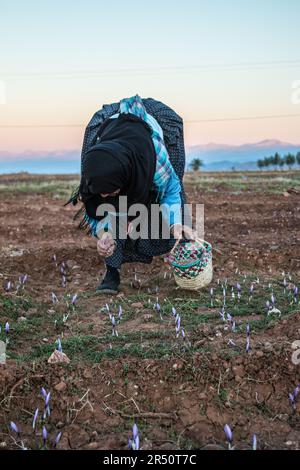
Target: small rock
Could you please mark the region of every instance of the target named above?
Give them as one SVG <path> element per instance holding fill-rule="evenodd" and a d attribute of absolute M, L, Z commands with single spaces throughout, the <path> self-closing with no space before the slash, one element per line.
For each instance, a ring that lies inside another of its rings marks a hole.
<path fill-rule="evenodd" d="M 38 313 L 38 309 L 36 308 L 29 308 L 26 313 L 26 317 L 30 317 L 34 316 Z"/>
<path fill-rule="evenodd" d="M 67 388 L 65 387 L 67 387 L 65 382 L 61 382 L 56 385 L 54 387 L 56 391 L 61 392 Z"/>
<path fill-rule="evenodd" d="M 144 307 L 143 303 L 139 302 L 134 302 L 136 303 L 132 303 L 131 306 L 134 308 L 142 308 Z"/>
<path fill-rule="evenodd" d="M 21 323 L 22 322 L 26 322 L 27 320 L 27 318 L 23 316 L 22 316 L 18 318 L 18 322 Z"/>
<path fill-rule="evenodd" d="M 271 343 L 269 342 L 265 342 L 264 345 L 264 350 L 269 352 L 273 351 L 273 347 Z"/>
<path fill-rule="evenodd" d="M 263 357 L 264 355 L 263 351 L 256 351 L 256 356 L 259 357 Z"/>
<path fill-rule="evenodd" d="M 100 447 L 100 443 L 96 442 L 92 442 L 88 444 L 87 447 L 88 449 L 93 450 L 98 449 Z"/>
<path fill-rule="evenodd" d="M 70 363 L 70 360 L 65 353 L 61 352 L 62 351 L 55 350 L 51 355 L 48 360 L 49 365 L 50 364 L 61 363 Z"/>

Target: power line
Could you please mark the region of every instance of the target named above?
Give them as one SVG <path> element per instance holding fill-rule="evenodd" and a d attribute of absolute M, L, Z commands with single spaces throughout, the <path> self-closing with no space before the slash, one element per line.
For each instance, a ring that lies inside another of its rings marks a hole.
<path fill-rule="evenodd" d="M 238 121 L 257 120 L 280 119 L 291 118 L 295 118 L 300 117 L 300 114 L 283 114 L 279 115 L 273 115 L 251 116 L 224 118 L 203 119 L 193 120 L 184 120 L 184 124 L 210 123 L 213 122 L 229 122 Z M 0 125 L 0 128 L 82 128 L 86 127 L 86 124 L 10 124 L 6 125 Z"/>
<path fill-rule="evenodd" d="M 118 75 L 135 73 L 140 74 L 174 72 L 199 71 L 229 70 L 242 69 L 254 69 L 280 67 L 296 67 L 300 66 L 300 59 L 296 59 L 294 60 L 279 60 L 271 61 L 230 63 L 212 64 L 173 66 L 159 66 L 155 67 L 133 68 L 110 69 L 88 70 L 76 70 L 68 72 L 55 73 L 43 72 L 11 73 L 2 73 L 0 78 L 84 78 L 95 77 L 103 75 Z"/>

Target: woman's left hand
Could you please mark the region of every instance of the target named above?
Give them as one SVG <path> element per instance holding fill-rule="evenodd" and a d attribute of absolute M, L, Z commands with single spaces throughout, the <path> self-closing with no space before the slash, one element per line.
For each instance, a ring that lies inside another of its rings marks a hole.
<path fill-rule="evenodd" d="M 184 237 L 187 239 L 191 240 L 195 240 L 197 235 L 195 230 L 191 227 L 186 225 L 177 224 L 174 224 L 172 228 L 172 232 L 174 237 L 176 240 L 180 240 Z"/>

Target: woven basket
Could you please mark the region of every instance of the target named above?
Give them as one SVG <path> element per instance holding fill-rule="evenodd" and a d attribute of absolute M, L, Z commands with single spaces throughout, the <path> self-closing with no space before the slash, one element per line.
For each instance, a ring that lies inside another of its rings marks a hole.
<path fill-rule="evenodd" d="M 211 282 L 213 277 L 212 254 L 212 246 L 207 242 L 197 238 L 195 241 L 181 241 L 177 246 L 173 252 L 169 255 L 168 260 L 173 268 L 173 272 L 175 281 L 179 287 L 189 290 L 197 290 L 207 286 Z"/>

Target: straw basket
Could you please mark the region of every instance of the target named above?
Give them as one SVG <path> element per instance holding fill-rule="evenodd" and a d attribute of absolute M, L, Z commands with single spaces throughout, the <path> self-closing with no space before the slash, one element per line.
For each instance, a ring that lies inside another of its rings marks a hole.
<path fill-rule="evenodd" d="M 202 239 L 197 239 L 193 241 L 181 241 L 170 254 L 168 259 L 172 267 L 175 280 L 178 286 L 184 289 L 191 290 L 198 290 L 208 285 L 211 281 L 213 276 L 212 257 L 212 245 Z"/>

